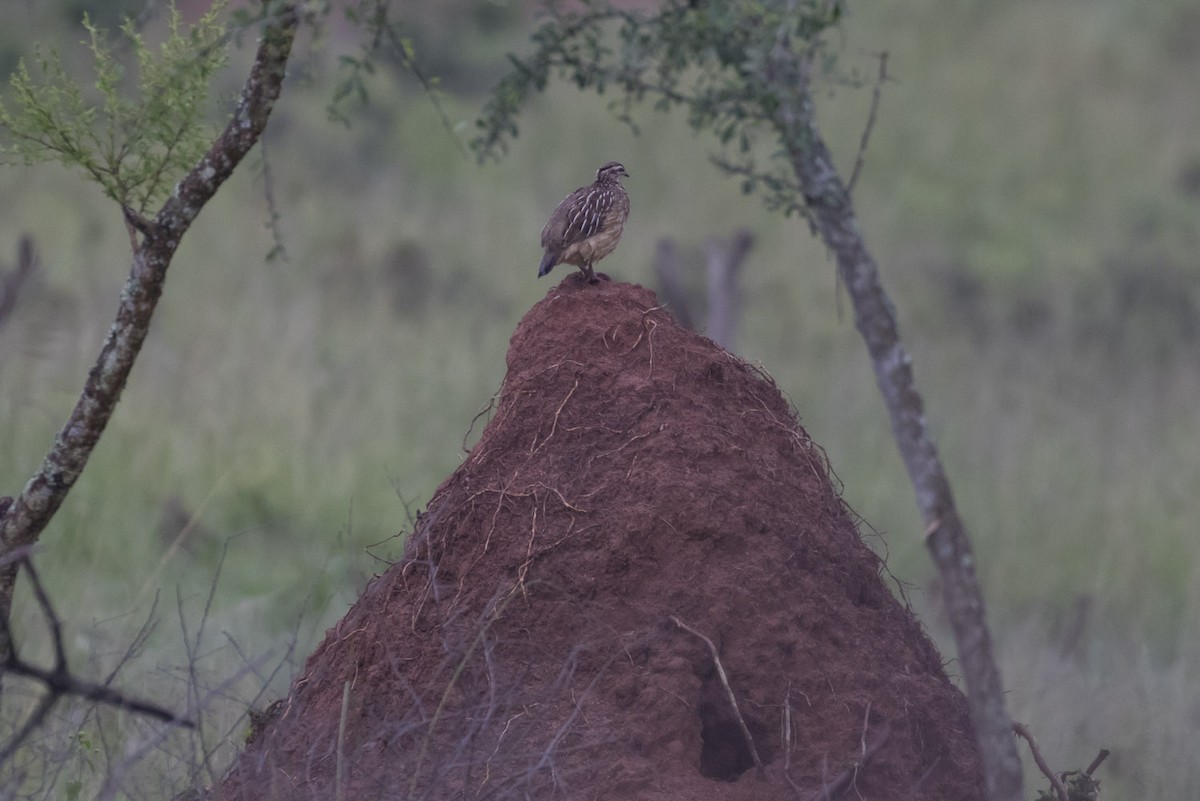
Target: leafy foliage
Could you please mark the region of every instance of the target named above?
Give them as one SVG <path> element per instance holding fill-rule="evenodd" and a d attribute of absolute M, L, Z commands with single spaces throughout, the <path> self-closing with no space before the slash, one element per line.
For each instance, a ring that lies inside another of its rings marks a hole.
<path fill-rule="evenodd" d="M 825 45 L 825 35 L 838 24 L 843 12 L 841 0 L 762 0 L 744 3 L 719 3 L 700 0 L 668 0 L 657 14 L 614 8 L 605 0 L 584 0 L 581 12 L 558 9 L 532 36 L 537 50 L 527 60 L 511 56 L 512 71 L 502 78 L 477 125 L 479 133 L 472 145 L 479 158 L 497 157 L 519 133 L 515 117 L 532 94 L 543 91 L 552 77 L 560 78 L 602 95 L 614 89 L 619 95 L 609 103 L 612 110 L 635 130 L 633 107 L 647 102 L 657 112 L 682 107 L 693 130 L 713 133 L 722 148 L 713 161 L 724 172 L 741 177 L 744 193 L 761 192 L 768 207 L 788 213 L 803 212 L 806 204 L 786 152 L 794 135 L 780 114 L 784 96 L 795 91 L 794 55 L 818 62 L 826 75 L 836 76 L 836 58 Z M 766 133 L 767 151 L 759 144 Z"/>
<path fill-rule="evenodd" d="M 163 199 L 178 178 L 197 163 L 213 140 L 213 129 L 205 123 L 211 78 L 226 63 L 226 30 L 218 20 L 225 3 L 219 2 L 193 25 L 186 27 L 178 10 L 171 5 L 168 36 L 157 48 L 150 46 L 130 19 L 121 26 L 123 50 L 127 50 L 138 71 L 135 91 L 127 89 L 126 67 L 104 30 L 83 17 L 95 66 L 95 92 L 86 90 L 68 74 L 57 51 L 39 46 L 35 48 L 36 79 L 23 59 L 11 78 L 12 108 L 0 102 L 0 128 L 6 135 L 0 151 L 7 157 L 28 164 L 52 161 L 81 170 L 102 186 L 108 196 L 141 214 Z"/>
<path fill-rule="evenodd" d="M 347 104 L 352 100 L 365 107 L 369 101 L 368 82 L 376 75 L 379 61 L 384 57 L 415 78 L 421 85 L 428 99 L 435 109 L 447 134 L 465 150 L 444 107 L 439 78 L 435 75 L 428 75 L 418 62 L 412 37 L 405 35 L 405 24 L 391 16 L 389 0 L 348 0 L 341 8 L 348 22 L 362 33 L 358 55 L 341 55 L 338 60 L 340 75 L 326 109 L 329 119 L 349 127 L 351 122 L 346 110 Z"/>

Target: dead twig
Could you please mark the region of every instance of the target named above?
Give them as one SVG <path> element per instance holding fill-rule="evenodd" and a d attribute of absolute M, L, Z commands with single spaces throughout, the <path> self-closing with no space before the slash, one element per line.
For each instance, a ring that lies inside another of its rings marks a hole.
<path fill-rule="evenodd" d="M 1048 778 L 1060 801 L 1070 801 L 1067 791 L 1062 782 L 1050 767 L 1044 758 L 1031 731 L 1024 723 L 1014 722 L 1012 728 L 1015 733 L 1026 740 L 1035 762 L 1044 775 Z"/>
<path fill-rule="evenodd" d="M 66 654 L 61 622 L 29 557 L 29 549 L 25 548 L 18 554 L 10 554 L 6 561 L 24 567 L 35 598 L 49 627 L 54 655 L 54 666 L 48 669 L 31 664 L 20 657 L 6 616 L 0 614 L 0 633 L 11 645 L 0 664 L 0 671 L 32 679 L 41 683 L 47 691 L 21 727 L 0 751 L 0 764 L 5 763 L 37 727 L 41 725 L 52 708 L 65 697 L 74 696 L 162 721 L 190 728 L 196 727 L 192 721 L 151 702 L 129 696 L 104 684 L 80 679 L 71 673 Z"/>
<path fill-rule="evenodd" d="M 784 703 L 781 724 L 781 737 L 784 753 L 783 775 L 798 800 L 801 796 L 801 790 L 799 786 L 791 776 L 790 771 L 790 756 L 793 744 L 793 729 L 792 714 L 790 702 L 791 682 L 789 681 Z"/>
<path fill-rule="evenodd" d="M 1083 772 L 1090 777 L 1093 773 L 1105 760 L 1110 755 L 1110 751 L 1107 749 L 1101 749 L 1096 757 Z"/>
<path fill-rule="evenodd" d="M 852 195 L 854 189 L 864 164 L 865 155 L 876 120 L 878 110 L 881 100 L 882 85 L 887 81 L 887 64 L 889 56 L 888 50 L 878 54 L 879 62 L 879 70 L 873 93 L 867 121 L 862 134 L 854 166 L 846 188 L 846 195 Z"/>
<path fill-rule="evenodd" d="M 759 755 L 751 734 L 741 713 L 715 645 L 710 638 L 683 622 L 673 614 L 670 618 L 675 625 L 702 640 L 708 647 L 718 674 L 741 732 L 745 740 L 752 759 L 761 777 L 764 771 L 764 765 Z"/>

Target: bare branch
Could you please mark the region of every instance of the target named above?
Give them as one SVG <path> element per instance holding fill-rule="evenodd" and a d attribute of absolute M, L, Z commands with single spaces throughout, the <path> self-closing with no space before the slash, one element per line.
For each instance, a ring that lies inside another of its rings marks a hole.
<path fill-rule="evenodd" d="M 702 633 L 683 622 L 673 614 L 670 619 L 675 625 L 702 640 L 708 647 L 721 682 L 725 690 L 732 709 L 753 761 L 761 776 L 764 769 L 764 765 L 759 755 L 750 732 L 741 714 L 734 694 L 729 683 L 728 678 L 720 659 L 718 651 L 712 640 Z"/>
<path fill-rule="evenodd" d="M 1109 749 L 1101 749 L 1096 757 L 1083 772 L 1090 777 L 1093 773 L 1107 758 L 1110 754 Z"/>
<path fill-rule="evenodd" d="M 873 90 L 872 99 L 866 123 L 861 137 L 858 151 L 851 175 L 846 187 L 846 194 L 852 195 L 863 166 L 868 145 L 876 120 L 877 114 L 881 99 L 882 87 L 887 79 L 887 64 L 889 56 L 888 51 L 882 51 L 879 55 L 879 74 Z"/>
<path fill-rule="evenodd" d="M 11 647 L 0 665 L 0 671 L 32 679 L 44 685 L 46 693 L 20 728 L 0 751 L 0 765 L 8 760 L 35 729 L 41 725 L 52 708 L 65 697 L 74 696 L 121 709 L 165 722 L 191 728 L 195 724 L 181 716 L 156 704 L 129 696 L 104 684 L 79 679 L 71 673 L 66 655 L 61 622 L 29 557 L 28 549 L 24 549 L 5 569 L 14 564 L 24 567 L 35 598 L 49 627 L 54 655 L 54 666 L 48 669 L 31 664 L 20 657 L 15 647 Z M 0 633 L 9 644 L 13 642 L 7 616 L 0 616 Z"/>
<path fill-rule="evenodd" d="M 785 48 L 777 52 L 777 78 L 789 86 L 778 112 L 777 124 L 818 234 L 835 256 L 839 273 L 854 308 L 856 325 L 870 354 L 878 386 L 890 416 L 894 439 L 908 472 L 926 527 L 925 542 L 940 576 L 964 674 L 989 797 L 995 801 L 1016 801 L 1023 796 L 1021 767 L 1004 698 L 1004 687 L 993 652 L 982 591 L 975 571 L 975 556 L 932 435 L 913 373 L 911 357 L 901 340 L 894 305 L 884 288 L 877 264 L 862 235 L 850 195 L 842 182 L 817 122 L 811 83 L 812 62 Z"/>
<path fill-rule="evenodd" d="M 1048 778 L 1060 801 L 1070 801 L 1069 795 L 1061 780 L 1050 767 L 1042 754 L 1032 733 L 1025 723 L 1013 722 L 1013 731 L 1026 740 L 1035 762 L 1044 775 Z"/>
<path fill-rule="evenodd" d="M 261 171 L 263 179 L 263 191 L 268 213 L 268 218 L 266 224 L 272 236 L 273 246 L 268 255 L 268 259 L 278 259 L 284 263 L 289 263 L 289 257 L 285 244 L 281 225 L 282 215 L 280 211 L 275 190 L 274 175 L 268 153 L 268 138 L 265 134 L 260 140 L 261 162 Z"/>

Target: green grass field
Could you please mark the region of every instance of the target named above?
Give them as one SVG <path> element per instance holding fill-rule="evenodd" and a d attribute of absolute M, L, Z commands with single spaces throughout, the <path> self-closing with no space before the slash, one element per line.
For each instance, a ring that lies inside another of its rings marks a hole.
<path fill-rule="evenodd" d="M 216 772 L 243 731 L 237 717 L 266 683 L 276 697 L 316 640 L 401 546 L 395 536 L 462 457 L 472 418 L 500 386 L 508 338 L 523 313 L 551 286 L 535 280 L 540 226 L 556 202 L 612 157 L 629 167 L 633 212 L 620 248 L 602 267 L 616 279 L 651 284 L 655 242 L 669 235 L 686 248 L 744 225 L 758 237 L 745 271 L 746 310 L 740 352 L 775 376 L 844 482 L 846 499 L 881 536 L 872 537 L 948 657 L 954 648 L 939 612 L 918 516 L 859 337 L 827 256 L 801 222 L 772 216 L 709 165 L 710 142 L 677 119 L 645 112 L 636 137 L 609 116 L 603 101 L 558 86 L 529 109 L 508 159 L 482 168 L 466 157 L 412 81 L 384 76 L 373 86 L 373 106 L 348 130 L 324 119 L 328 72 L 292 82 L 268 133 L 268 166 L 286 260 L 265 261 L 274 244 L 261 157 L 255 153 L 199 219 L 175 260 L 150 338 L 102 444 L 44 538 L 37 562 L 64 621 L 75 665 L 98 676 L 111 669 L 158 599 L 156 627 L 117 683 L 176 704 L 200 620 L 206 634 L 195 660 L 208 688 L 237 675 L 210 700 L 210 763 Z M 1056 768 L 1082 768 L 1102 746 L 1114 752 L 1100 772 L 1107 798 L 1200 796 L 1200 768 L 1190 752 L 1200 725 L 1200 256 L 1200 108 L 1193 85 L 1200 63 L 1200 4 L 1175 0 L 1148 7 L 1126 0 L 1007 6 L 922 0 L 893 9 L 856 5 L 845 25 L 845 58 L 869 79 L 876 50 L 889 49 L 891 73 L 856 197 L 863 227 L 896 302 L 930 418 L 976 546 L 1013 717 L 1029 724 Z M 17 494 L 70 409 L 110 320 L 129 260 L 120 211 L 88 183 L 53 166 L 0 170 L 0 264 L 10 264 L 23 231 L 36 240 L 43 270 L 0 335 L 0 493 Z M 464 34 L 464 51 L 447 55 L 435 11 L 415 42 L 447 76 L 446 113 L 469 128 L 505 49 L 522 49 L 527 24 Z M 64 710 L 56 732 L 79 732 L 41 797 L 66 798 L 70 781 L 96 791 L 106 772 L 102 746 L 141 740 L 143 725 L 107 712 L 99 719 Z M 870 102 L 870 88 L 839 87 L 823 98 L 826 133 L 848 173 Z M 130 789 L 180 781 L 204 756 L 166 742 L 135 767 Z M 16 624 L 29 653 L 50 656 L 42 622 L 26 592 L 19 594 Z M 6 704 L 6 717 L 29 708 L 33 696 Z"/>

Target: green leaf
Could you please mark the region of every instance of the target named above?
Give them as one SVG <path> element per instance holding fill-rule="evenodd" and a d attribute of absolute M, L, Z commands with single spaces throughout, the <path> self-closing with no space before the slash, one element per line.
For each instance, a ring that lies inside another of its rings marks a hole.
<path fill-rule="evenodd" d="M 226 0 L 220 0 L 192 26 L 185 25 L 178 10 L 171 4 L 168 37 L 157 48 L 151 47 L 129 19 L 121 27 L 122 47 L 114 48 L 104 30 L 83 19 L 89 38 L 85 43 L 92 56 L 95 93 L 85 92 L 80 82 L 69 76 L 57 51 L 35 46 L 36 77 L 22 60 L 12 77 L 13 109 L 0 103 L 0 151 L 25 163 L 54 161 L 79 170 L 98 183 L 111 198 L 143 214 L 170 191 L 179 178 L 203 156 L 214 133 L 205 120 L 212 78 L 226 60 L 226 28 L 218 21 Z M 126 72 L 136 69 L 133 91 L 127 89 Z"/>

